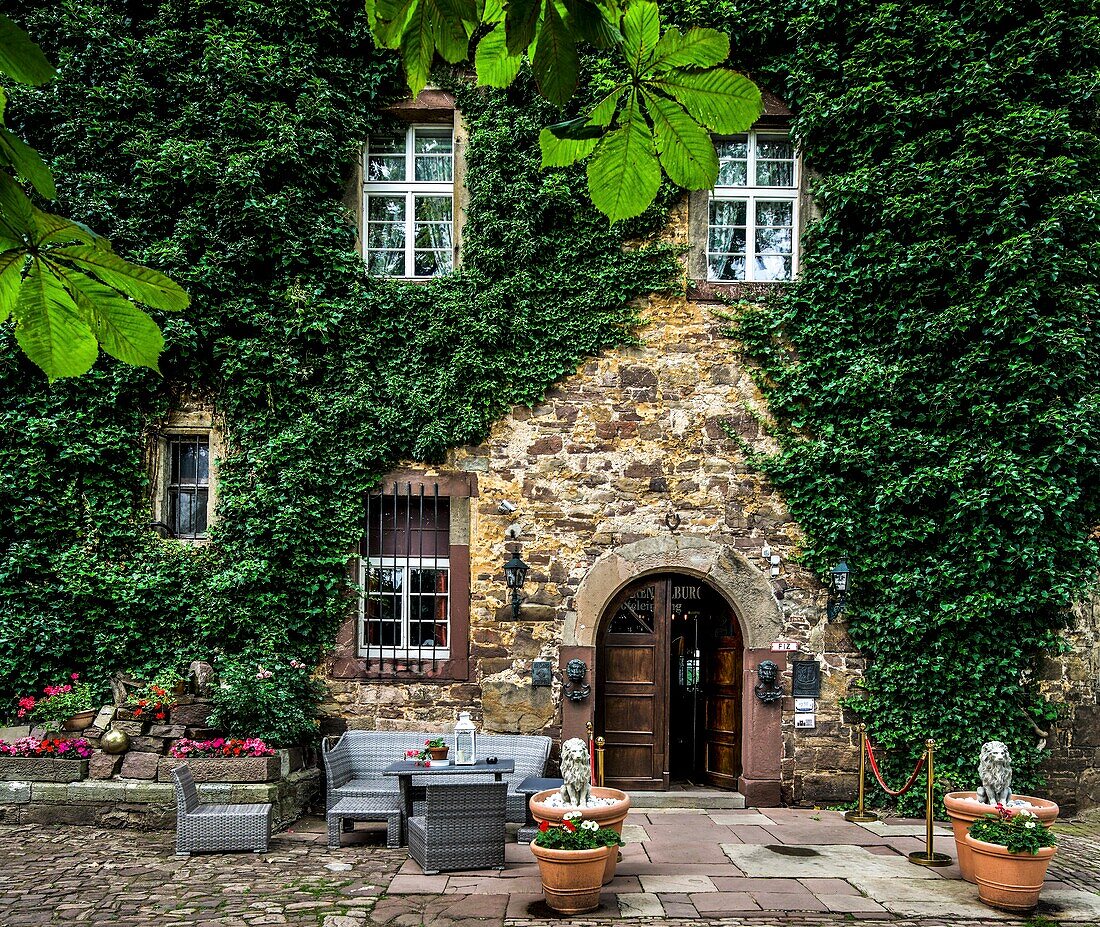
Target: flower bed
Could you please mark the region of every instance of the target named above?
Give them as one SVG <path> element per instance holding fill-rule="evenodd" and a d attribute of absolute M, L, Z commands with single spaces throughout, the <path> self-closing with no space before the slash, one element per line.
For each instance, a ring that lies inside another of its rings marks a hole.
<path fill-rule="evenodd" d="M 39 781 L 63 783 L 79 781 L 87 776 L 88 760 L 92 752 L 89 743 L 82 738 L 69 740 L 42 739 L 27 737 L 10 743 L 0 740 L 0 781 Z"/>
<path fill-rule="evenodd" d="M 270 782 L 279 779 L 281 762 L 273 749 L 259 739 L 217 739 L 207 741 L 179 740 L 171 747 L 170 756 L 160 761 L 157 775 L 158 781 L 171 781 L 171 770 L 184 763 L 190 768 L 193 778 L 198 782 Z"/>

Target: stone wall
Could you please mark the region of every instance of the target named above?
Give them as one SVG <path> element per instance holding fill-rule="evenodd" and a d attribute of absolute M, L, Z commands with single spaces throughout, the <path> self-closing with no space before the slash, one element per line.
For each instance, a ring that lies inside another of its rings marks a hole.
<path fill-rule="evenodd" d="M 674 295 L 654 295 L 638 308 L 646 322 L 636 346 L 613 350 L 587 361 L 532 408 L 518 407 L 495 425 L 484 445 L 456 449 L 440 469 L 476 473 L 479 493 L 471 508 L 471 674 L 468 681 L 422 683 L 332 680 L 330 710 L 355 727 L 386 729 L 450 728 L 458 710 L 469 707 L 486 731 L 559 734 L 562 721 L 560 677 L 551 688 L 531 688 L 532 661 L 545 658 L 557 666 L 563 631 L 580 584 L 598 556 L 636 541 L 671 534 L 665 517 L 678 515 L 677 536 L 695 536 L 736 549 L 766 575 L 769 567 L 760 553 L 765 542 L 781 557 L 780 574 L 772 580 L 783 614 L 784 638 L 801 642 L 803 654 L 820 655 L 824 687 L 815 731 L 794 731 L 793 701 L 784 704 L 783 765 L 785 799 L 849 799 L 856 754 L 837 703 L 863 668 L 843 632 L 824 625 L 822 588 L 794 560 L 800 537 L 780 498 L 746 462 L 742 442 L 755 449 L 768 448 L 762 399 L 723 330 L 717 307 Z M 530 569 L 520 621 L 512 621 L 501 567 L 513 548 L 509 533 L 515 534 Z M 676 243 L 686 240 L 686 205 L 674 217 L 668 233 Z M 517 506 L 513 516 L 497 512 L 503 499 Z"/>
<path fill-rule="evenodd" d="M 1044 767 L 1049 779 L 1050 797 L 1057 801 L 1065 814 L 1073 814 L 1100 807 L 1100 670 L 1100 594 L 1096 594 L 1074 607 L 1073 623 L 1066 636 L 1073 649 L 1066 654 L 1045 660 L 1041 669 L 1043 691 L 1047 698 L 1058 705 L 1059 716 L 1049 729 L 1047 739 L 1037 732 L 1037 738 L 1046 740 L 1051 754 Z"/>

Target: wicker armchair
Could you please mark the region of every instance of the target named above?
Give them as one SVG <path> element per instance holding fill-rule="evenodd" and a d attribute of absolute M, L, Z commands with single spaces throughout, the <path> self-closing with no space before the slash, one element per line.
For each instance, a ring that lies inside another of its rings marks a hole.
<path fill-rule="evenodd" d="M 177 806 L 176 855 L 186 856 L 193 852 L 219 852 L 250 851 L 258 853 L 267 851 L 272 829 L 272 806 L 268 804 L 234 804 L 228 805 L 200 804 L 195 784 L 190 769 L 184 764 L 172 770 Z"/>
<path fill-rule="evenodd" d="M 410 855 L 428 875 L 441 871 L 504 868 L 507 783 L 501 782 L 462 783 L 440 782 L 427 784 L 425 816 L 408 819 L 407 828 Z"/>

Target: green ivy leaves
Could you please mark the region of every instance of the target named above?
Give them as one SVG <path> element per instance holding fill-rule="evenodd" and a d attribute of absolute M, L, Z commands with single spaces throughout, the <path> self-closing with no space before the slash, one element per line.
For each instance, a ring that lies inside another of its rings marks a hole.
<path fill-rule="evenodd" d="M 20 178 L 46 199 L 56 199 L 54 179 L 40 154 L 0 124 L 0 323 L 14 316 L 16 340 L 26 355 L 52 379 L 86 373 L 96 361 L 100 345 L 109 354 L 127 363 L 156 369 L 165 342 L 154 320 L 128 300 L 171 312 L 186 307 L 189 299 L 179 286 L 157 271 L 131 264 L 114 253 L 106 240 L 69 221 L 36 208 L 13 178 Z M 57 73 L 36 44 L 8 18 L 0 15 L 0 71 L 17 82 L 33 85 L 48 83 Z M 0 120 L 8 98 L 0 89 Z"/>
<path fill-rule="evenodd" d="M 410 89 L 415 94 L 425 86 L 435 52 L 453 63 L 465 57 L 469 41 L 480 28 L 490 27 L 477 42 L 474 61 L 479 84 L 501 88 L 511 85 L 527 55 L 540 93 L 553 104 L 564 107 L 577 89 L 579 68 L 578 41 L 602 47 L 618 46 L 630 76 L 585 117 L 550 127 L 540 134 L 544 167 L 569 165 L 592 155 L 587 171 L 592 202 L 613 222 L 639 215 L 654 201 L 663 171 L 674 184 L 687 189 L 710 189 L 718 177 L 718 160 L 709 132 L 729 134 L 746 131 L 761 113 L 760 91 L 747 77 L 719 66 L 729 57 L 729 37 L 713 29 L 671 27 L 662 35 L 658 5 L 650 0 L 596 3 L 585 0 L 486 0 L 477 8 L 456 1 L 445 7 L 434 0 L 366 0 L 374 37 L 382 46 L 400 49 Z"/>

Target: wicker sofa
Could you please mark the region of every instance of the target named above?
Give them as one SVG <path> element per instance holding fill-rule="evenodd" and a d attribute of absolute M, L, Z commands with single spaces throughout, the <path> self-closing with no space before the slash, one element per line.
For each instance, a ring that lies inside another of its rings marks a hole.
<path fill-rule="evenodd" d="M 399 783 L 396 777 L 383 775 L 383 770 L 392 763 L 404 759 L 406 751 L 421 749 L 429 737 L 439 737 L 439 733 L 350 730 L 333 745 L 322 751 L 326 777 L 326 808 L 331 808 L 343 797 L 393 797 L 394 807 L 399 807 Z M 508 783 L 507 821 L 525 823 L 527 798 L 514 790 L 527 777 L 544 775 L 551 744 L 550 737 L 531 735 L 484 735 L 477 737 L 478 757 L 494 756 L 515 761 L 515 771 L 503 778 Z M 449 776 L 446 781 L 453 783 L 464 782 L 485 783 L 485 775 Z M 414 777 L 413 786 L 426 786 L 430 777 Z M 423 814 L 423 802 L 414 805 L 414 813 Z"/>

